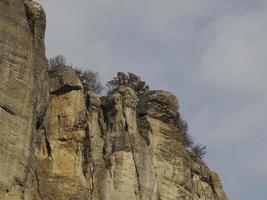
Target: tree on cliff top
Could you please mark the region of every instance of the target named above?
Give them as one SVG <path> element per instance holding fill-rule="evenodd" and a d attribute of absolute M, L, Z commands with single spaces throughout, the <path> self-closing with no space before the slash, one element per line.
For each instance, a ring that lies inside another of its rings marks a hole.
<path fill-rule="evenodd" d="M 83 83 L 84 90 L 85 92 L 90 91 L 92 91 L 96 93 L 97 94 L 101 94 L 104 88 L 100 81 L 100 80 L 99 76 L 97 72 L 94 72 L 90 70 L 87 70 L 75 69 L 75 72 L 77 76 L 78 76 L 81 81 L 82 85 Z"/>
<path fill-rule="evenodd" d="M 50 70 L 54 70 L 58 67 L 64 65 L 66 65 L 66 58 L 62 55 L 57 55 L 56 57 L 52 58 L 51 57 L 48 61 L 48 69 Z"/>
<path fill-rule="evenodd" d="M 121 86 L 125 86 L 129 87 L 135 91 L 136 93 L 140 94 L 150 89 L 149 88 L 149 87 L 144 80 L 143 82 L 140 77 L 133 73 L 128 72 L 127 74 L 123 72 L 118 72 L 116 77 L 112 78 L 114 79 L 110 81 L 108 81 L 106 85 L 109 91 L 112 91 L 119 88 Z"/>
<path fill-rule="evenodd" d="M 90 70 L 76 69 L 71 66 L 77 76 L 80 80 L 84 88 L 84 92 L 92 91 L 96 93 L 97 94 L 101 94 L 104 88 L 100 80 L 98 73 Z M 48 70 L 51 71 L 55 71 L 61 66 L 67 65 L 66 64 L 66 58 L 62 55 L 57 55 L 57 56 L 48 60 Z"/>

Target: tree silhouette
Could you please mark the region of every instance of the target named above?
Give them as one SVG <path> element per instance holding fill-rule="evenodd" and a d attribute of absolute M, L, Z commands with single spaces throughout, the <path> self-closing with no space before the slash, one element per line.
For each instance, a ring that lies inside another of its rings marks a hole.
<path fill-rule="evenodd" d="M 143 82 L 140 77 L 133 73 L 128 72 L 127 74 L 123 72 L 118 72 L 116 77 L 112 78 L 114 79 L 110 81 L 108 81 L 106 85 L 109 91 L 112 91 L 117 89 L 121 86 L 126 86 L 131 88 L 138 94 L 140 94 L 150 89 L 149 88 L 149 87 L 144 80 Z"/>
<path fill-rule="evenodd" d="M 202 159 L 206 153 L 206 146 L 203 146 L 199 144 L 196 144 L 195 146 L 194 144 L 191 150 L 194 155 L 199 158 Z"/>
<path fill-rule="evenodd" d="M 96 93 L 97 94 L 101 94 L 104 88 L 100 81 L 100 80 L 99 76 L 97 72 L 94 72 L 90 70 L 87 70 L 75 69 L 76 74 L 79 78 L 81 81 L 83 85 L 84 89 L 85 92 L 92 91 Z"/>
<path fill-rule="evenodd" d="M 52 58 L 51 57 L 48 61 L 48 69 L 51 70 L 55 70 L 58 66 L 65 65 L 66 65 L 66 58 L 62 55 L 57 55 L 56 57 Z"/>

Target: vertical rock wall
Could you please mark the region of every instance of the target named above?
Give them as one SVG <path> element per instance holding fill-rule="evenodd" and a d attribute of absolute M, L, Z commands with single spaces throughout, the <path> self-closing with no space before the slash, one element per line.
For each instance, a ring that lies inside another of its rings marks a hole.
<path fill-rule="evenodd" d="M 38 123 L 43 117 L 46 105 L 46 101 L 48 97 L 46 80 L 47 74 L 47 67 L 44 49 L 45 15 L 41 7 L 37 4 L 30 1 L 14 0 L 1 0 L 0 3 L 0 199 L 17 199 L 22 198 L 33 163 L 34 156 L 33 151 L 35 134 Z"/>
<path fill-rule="evenodd" d="M 84 175 L 85 171 L 84 167 L 84 152 L 86 147 L 84 143 L 88 133 L 87 114 L 82 86 L 79 79 L 75 75 L 75 73 L 69 68 L 63 67 L 54 72 L 50 72 L 50 97 L 49 102 L 43 122 L 39 128 L 37 134 L 37 145 L 35 153 L 36 159 L 36 165 L 34 171 L 34 175 L 31 181 L 33 188 L 26 192 L 29 199 L 88 199 L 89 193 L 90 195 L 89 184 Z"/>

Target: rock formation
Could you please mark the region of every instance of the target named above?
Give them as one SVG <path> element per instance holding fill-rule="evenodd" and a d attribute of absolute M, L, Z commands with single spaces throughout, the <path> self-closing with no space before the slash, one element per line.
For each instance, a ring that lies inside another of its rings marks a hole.
<path fill-rule="evenodd" d="M 180 133 L 176 123 L 179 117 L 179 108 L 177 98 L 167 91 L 150 91 L 138 96 L 133 90 L 127 87 L 122 87 L 103 97 L 99 97 L 91 92 L 85 93 L 79 79 L 70 67 L 62 66 L 48 73 L 47 68 L 47 63 L 44 53 L 45 14 L 40 5 L 29 0 L 0 0 L 0 132 L 0 200 L 125 200 L 227 200 L 219 179 L 218 175 L 210 170 L 202 161 L 191 154 L 182 143 Z"/>
<path fill-rule="evenodd" d="M 48 100 L 47 63 L 45 56 L 44 40 L 45 24 L 46 26 L 45 14 L 39 5 L 27 0 L 1 0 L 0 3 L 0 199 L 20 199 L 28 180 L 34 166 L 34 158 L 36 130 L 41 123 Z"/>

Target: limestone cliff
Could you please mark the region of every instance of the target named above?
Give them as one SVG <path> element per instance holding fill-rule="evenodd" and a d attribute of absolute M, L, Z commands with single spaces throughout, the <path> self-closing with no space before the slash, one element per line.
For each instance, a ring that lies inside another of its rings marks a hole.
<path fill-rule="evenodd" d="M 227 200 L 219 179 L 218 175 L 210 170 L 202 161 L 191 154 L 182 143 L 179 129 L 176 124 L 179 117 L 179 108 L 177 98 L 167 91 L 150 91 L 138 96 L 131 88 L 122 87 L 108 95 L 101 98 L 90 92 L 85 94 L 81 82 L 70 67 L 62 66 L 55 70 L 48 73 L 44 50 L 45 15 L 40 5 L 28 0 L 0 0 L 0 91 L 0 199 L 9 200 L 122 200 Z"/>
<path fill-rule="evenodd" d="M 44 115 L 46 104 L 48 99 L 47 82 L 47 62 L 45 56 L 44 42 L 45 22 L 45 14 L 39 5 L 27 0 L 1 0 L 0 3 L 0 199 L 19 199 L 24 190 L 29 174 L 32 173 L 32 168 L 34 164 L 34 157 L 36 128 L 42 123 L 41 121 Z"/>

